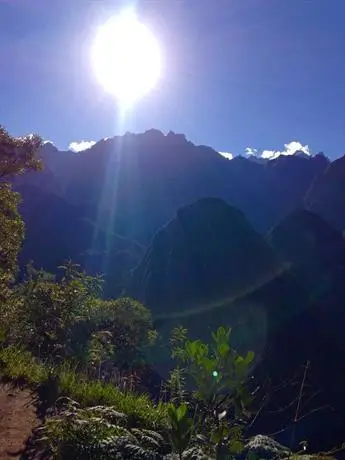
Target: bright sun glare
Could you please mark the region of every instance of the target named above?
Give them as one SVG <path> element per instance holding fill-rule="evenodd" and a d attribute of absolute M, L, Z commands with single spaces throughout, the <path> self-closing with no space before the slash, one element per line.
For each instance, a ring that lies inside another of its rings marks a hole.
<path fill-rule="evenodd" d="M 151 31 L 142 23 L 138 19 L 133 11 L 126 11 L 109 19 L 100 29 L 95 39 L 92 50 L 92 61 L 96 75 L 105 90 L 114 95 L 121 105 L 126 107 L 130 106 L 153 88 L 159 79 L 161 70 L 161 59 L 159 45 Z"/>

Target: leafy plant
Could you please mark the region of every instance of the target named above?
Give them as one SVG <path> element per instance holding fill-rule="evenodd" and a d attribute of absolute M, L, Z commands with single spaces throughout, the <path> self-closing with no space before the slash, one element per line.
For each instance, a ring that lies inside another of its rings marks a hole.
<path fill-rule="evenodd" d="M 254 352 L 248 352 L 244 357 L 238 353 L 231 347 L 230 340 L 231 329 L 220 327 L 212 335 L 212 344 L 206 344 L 200 340 L 188 341 L 186 329 L 180 328 L 174 330 L 171 342 L 173 346 L 173 356 L 176 357 L 191 386 L 195 400 L 193 404 L 195 408 L 195 430 L 209 437 L 217 458 L 237 453 L 243 448 L 242 433 L 242 427 L 237 422 L 240 418 L 244 419 L 247 414 L 246 409 L 252 401 L 252 395 L 247 387 L 247 383 L 250 367 L 254 359 Z"/>
<path fill-rule="evenodd" d="M 126 368 L 143 363 L 144 350 L 153 344 L 157 336 L 152 324 L 151 314 L 147 308 L 130 298 L 122 298 L 115 300 L 103 300 L 99 298 L 102 281 L 101 276 L 93 277 L 84 273 L 79 266 L 69 261 L 60 267 L 63 274 L 59 277 L 40 270 L 35 270 L 31 264 L 27 268 L 25 278 L 15 291 L 17 302 L 11 313 L 11 327 L 8 331 L 7 338 L 12 343 L 22 343 L 37 356 L 43 359 L 52 358 L 58 363 L 67 358 L 80 365 L 96 367 L 99 379 L 104 361 L 111 361 L 114 366 Z"/>
<path fill-rule="evenodd" d="M 98 331 L 92 334 L 89 347 L 89 357 L 91 364 L 97 366 L 98 370 L 98 379 L 102 378 L 101 377 L 101 367 L 103 362 L 111 358 L 114 352 L 114 346 L 111 342 L 112 338 L 112 334 L 108 331 Z"/>
<path fill-rule="evenodd" d="M 7 334 L 10 329 L 12 314 L 13 310 L 16 305 L 16 300 L 13 296 L 12 287 L 16 274 L 17 266 L 17 256 L 21 246 L 24 235 L 24 224 L 17 209 L 20 200 L 19 195 L 12 190 L 10 185 L 0 182 L 0 306 L 1 304 L 0 317 L 1 325 L 4 330 L 4 334 Z"/>
<path fill-rule="evenodd" d="M 184 403 L 187 399 L 188 394 L 186 390 L 185 374 L 185 370 L 179 367 L 176 367 L 170 372 L 169 377 L 166 383 L 166 386 L 170 394 L 170 398 L 171 402 L 178 404 Z"/>
<path fill-rule="evenodd" d="M 70 356 L 78 345 L 79 337 L 72 334 L 73 325 L 89 317 L 94 299 L 94 284 L 100 280 L 90 277 L 80 271 L 78 266 L 68 263 L 63 269 L 63 275 L 59 281 L 52 275 L 41 270 L 37 271 L 32 266 L 28 266 L 25 279 L 18 287 L 16 292 L 21 301 L 17 309 L 11 335 L 14 341 L 20 340 L 38 356 L 44 358 L 53 356 L 57 360 Z"/>
<path fill-rule="evenodd" d="M 187 405 L 183 404 L 177 407 L 173 404 L 169 404 L 168 409 L 168 414 L 170 425 L 170 436 L 172 445 L 175 451 L 178 453 L 179 459 L 182 459 L 183 452 L 187 449 L 191 441 L 192 436 L 194 427 L 193 420 L 189 418 Z"/>
<path fill-rule="evenodd" d="M 178 326 L 172 330 L 170 338 L 171 354 L 171 358 L 179 360 L 183 362 L 185 358 L 185 343 L 187 342 L 188 338 L 188 330 L 182 326 Z"/>
<path fill-rule="evenodd" d="M 27 171 L 36 171 L 42 169 L 42 162 L 37 159 L 37 154 L 42 145 L 42 139 L 37 135 L 32 135 L 21 137 L 12 137 L 5 128 L 0 125 L 0 182 L 5 180 L 8 181 L 16 175 L 21 174 Z"/>
<path fill-rule="evenodd" d="M 235 411 L 236 415 L 241 415 L 244 408 L 250 404 L 252 398 L 246 387 L 250 366 L 254 359 L 254 352 L 248 352 L 245 357 L 236 352 L 230 345 L 230 339 L 231 329 L 220 327 L 216 332 L 212 333 L 212 343 L 209 345 L 199 340 L 192 341 L 186 340 L 178 353 L 178 359 L 184 366 L 195 387 L 195 396 L 202 402 L 212 411 L 221 412 L 231 406 Z"/>
<path fill-rule="evenodd" d="M 94 331 L 108 331 L 111 335 L 111 343 L 113 347 L 113 360 L 119 367 L 129 367 L 141 364 L 144 350 L 152 345 L 155 341 L 157 334 L 152 325 L 152 319 L 150 311 L 140 303 L 130 298 L 123 297 L 116 300 L 105 300 L 97 299 L 93 304 L 90 316 L 89 323 Z"/>

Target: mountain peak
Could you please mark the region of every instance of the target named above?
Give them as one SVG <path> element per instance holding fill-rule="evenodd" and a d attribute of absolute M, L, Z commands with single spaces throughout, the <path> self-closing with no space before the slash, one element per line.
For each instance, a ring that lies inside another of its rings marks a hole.
<path fill-rule="evenodd" d="M 182 304 L 189 308 L 198 304 L 220 301 L 224 297 L 235 296 L 248 285 L 255 286 L 278 272 L 278 264 L 270 248 L 261 236 L 253 230 L 242 212 L 236 208 L 225 203 L 221 198 L 203 198 L 178 210 L 176 216 L 157 233 L 140 265 L 134 270 L 132 280 L 132 294 L 156 311 L 169 308 L 181 308 Z"/>

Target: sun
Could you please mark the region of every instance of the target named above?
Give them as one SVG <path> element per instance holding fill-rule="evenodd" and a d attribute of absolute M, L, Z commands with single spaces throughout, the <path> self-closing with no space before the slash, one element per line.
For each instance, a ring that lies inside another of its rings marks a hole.
<path fill-rule="evenodd" d="M 138 20 L 134 12 L 130 10 L 110 18 L 99 30 L 95 38 L 92 48 L 92 62 L 96 75 L 106 92 L 113 94 L 122 106 L 130 106 L 154 88 L 161 74 L 161 56 L 159 44 L 148 27 Z"/>

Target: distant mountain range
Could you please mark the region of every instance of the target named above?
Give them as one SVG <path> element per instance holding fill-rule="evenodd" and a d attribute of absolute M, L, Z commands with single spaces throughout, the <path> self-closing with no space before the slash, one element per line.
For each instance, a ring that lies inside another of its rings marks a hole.
<path fill-rule="evenodd" d="M 332 163 L 323 155 L 309 156 L 303 155 L 281 156 L 274 160 L 259 162 L 243 157 L 235 157 L 231 162 L 209 147 L 197 146 L 186 140 L 185 136 L 169 132 L 166 136 L 155 129 L 142 134 L 130 134 L 101 140 L 84 152 L 59 151 L 50 142 L 44 145 L 41 155 L 46 165 L 45 171 L 39 175 L 30 174 L 17 180 L 15 185 L 23 194 L 23 213 L 32 215 L 32 205 L 39 213 L 39 206 L 44 206 L 45 219 L 50 222 L 52 232 L 61 225 L 65 225 L 65 238 L 81 225 L 84 229 L 78 248 L 59 251 L 61 258 L 70 256 L 84 261 L 90 254 L 113 253 L 118 249 L 110 235 L 116 235 L 118 240 L 129 239 L 136 247 L 147 246 L 158 229 L 173 217 L 178 209 L 206 197 L 220 198 L 241 210 L 255 229 L 264 233 L 297 207 L 305 207 L 316 210 L 320 207 L 320 214 L 337 227 L 342 224 L 338 211 L 327 206 L 324 189 L 332 178 L 329 172 L 338 163 L 345 163 L 345 159 Z M 71 215 L 65 222 L 53 222 L 57 219 L 54 207 L 66 208 L 66 215 Z M 42 253 L 47 252 L 46 257 L 38 262 L 51 267 L 55 262 L 44 248 L 44 238 L 42 243 Z M 25 246 L 23 258 L 30 258 L 35 255 Z M 41 224 L 35 219 L 35 235 L 39 234 Z M 32 230 L 28 221 L 28 240 Z M 46 236 L 47 227 L 41 228 Z M 35 195 L 35 203 L 30 197 Z M 50 243 L 47 247 L 51 251 Z"/>
<path fill-rule="evenodd" d="M 153 129 L 141 134 L 130 134 L 101 140 L 83 152 L 60 151 L 50 142 L 45 143 L 40 154 L 45 164 L 45 170 L 39 174 L 31 173 L 16 179 L 15 187 L 23 194 L 22 210 L 27 226 L 27 236 L 21 258 L 23 264 L 32 258 L 38 264 L 52 271 L 63 260 L 70 257 L 86 266 L 90 271 L 105 272 L 108 281 L 105 293 L 116 294 L 125 286 L 128 270 L 138 263 L 157 230 L 173 218 L 178 209 L 207 197 L 219 198 L 242 211 L 254 229 L 263 234 L 295 209 L 304 208 L 316 212 L 338 230 L 345 228 L 344 195 L 342 191 L 345 181 L 345 156 L 331 163 L 324 155 L 310 156 L 301 151 L 289 156 L 282 155 L 272 160 L 260 160 L 255 155 L 239 156 L 229 161 L 210 147 L 196 146 L 181 135 L 170 132 L 166 135 Z"/>
<path fill-rule="evenodd" d="M 102 272 L 105 276 L 104 296 L 132 295 L 152 309 L 157 330 L 167 333 L 175 324 L 186 324 L 193 336 L 206 338 L 221 322 L 233 326 L 235 343 L 241 349 L 253 348 L 258 356 L 257 378 L 263 382 L 269 374 L 273 387 L 290 378 L 310 360 L 304 411 L 314 413 L 314 407 L 322 407 L 311 418 L 305 417 L 295 433 L 296 441 L 307 439 L 316 450 L 342 442 L 345 408 L 342 398 L 345 385 L 345 245 L 343 235 L 345 227 L 345 156 L 332 162 L 322 154 L 311 156 L 299 151 L 294 155 L 282 155 L 268 161 L 251 155 L 228 160 L 210 147 L 194 145 L 182 135 L 151 130 L 141 134 L 130 134 L 101 140 L 83 152 L 61 151 L 47 142 L 40 153 L 46 166 L 42 173 L 28 174 L 16 179 L 14 186 L 23 196 L 21 208 L 26 224 L 26 238 L 20 260 L 22 265 L 33 259 L 37 265 L 52 271 L 68 257 L 80 263 L 91 273 Z M 288 385 L 278 394 L 272 395 L 267 410 L 261 413 L 257 423 L 267 434 L 291 423 L 295 406 L 288 405 L 295 399 L 301 380 L 294 385 Z M 162 348 L 155 356 L 155 366 L 164 375 L 171 364 Z M 290 429 L 283 431 L 282 440 L 286 442 L 291 433 Z M 276 408 L 287 406 L 291 408 L 283 413 Z"/>

